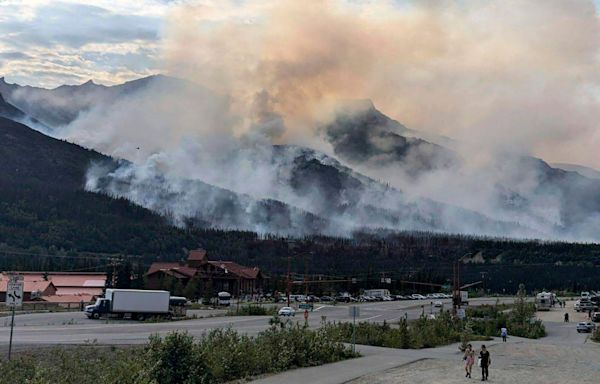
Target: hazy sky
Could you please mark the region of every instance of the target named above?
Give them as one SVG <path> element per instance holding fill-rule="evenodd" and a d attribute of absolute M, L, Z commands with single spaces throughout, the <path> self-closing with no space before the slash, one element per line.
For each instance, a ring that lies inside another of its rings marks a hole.
<path fill-rule="evenodd" d="M 580 0 L 508 0 L 412 1 L 338 0 L 342 7 L 331 7 L 327 1 L 201 1 L 169 0 L 108 1 L 0 0 L 0 72 L 9 82 L 46 87 L 82 83 L 90 79 L 108 85 L 158 73 L 173 74 L 244 96 L 267 90 L 278 114 L 302 122 L 304 111 L 312 112 L 328 98 L 370 98 L 385 112 L 410 127 L 475 142 L 491 142 L 539 155 L 551 161 L 572 162 L 600 167 L 600 130 L 595 123 L 600 120 L 600 29 L 596 2 Z"/>

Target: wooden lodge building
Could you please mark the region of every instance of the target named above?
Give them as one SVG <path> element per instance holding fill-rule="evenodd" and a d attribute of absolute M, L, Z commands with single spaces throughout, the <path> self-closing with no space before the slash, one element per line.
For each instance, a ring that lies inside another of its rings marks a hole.
<path fill-rule="evenodd" d="M 154 262 L 150 267 L 146 275 L 146 288 L 151 289 L 169 289 L 166 282 L 175 282 L 182 287 L 186 287 L 193 279 L 197 285 L 197 289 L 203 296 L 208 289 L 215 295 L 220 291 L 230 292 L 233 296 L 242 295 L 253 295 L 262 291 L 263 276 L 259 268 L 242 266 L 232 261 L 209 260 L 206 250 L 202 249 L 190 250 L 186 262 Z"/>

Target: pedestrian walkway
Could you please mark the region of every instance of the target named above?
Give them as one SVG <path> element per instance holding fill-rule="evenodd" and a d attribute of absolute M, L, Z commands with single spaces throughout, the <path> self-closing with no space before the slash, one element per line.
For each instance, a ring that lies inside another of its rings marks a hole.
<path fill-rule="evenodd" d="M 317 384 L 341 384 L 359 378 L 363 376 L 386 371 L 419 361 L 433 358 L 440 359 L 460 359 L 462 355 L 458 348 L 459 343 L 443 346 L 443 347 L 424 349 L 398 349 L 357 345 L 357 351 L 361 353 L 362 357 L 325 365 L 314 367 L 296 369 L 252 381 L 256 384 L 273 384 L 277 383 L 296 384 L 312 383 Z M 501 343 L 501 339 L 498 338 L 484 343 L 490 346 Z"/>

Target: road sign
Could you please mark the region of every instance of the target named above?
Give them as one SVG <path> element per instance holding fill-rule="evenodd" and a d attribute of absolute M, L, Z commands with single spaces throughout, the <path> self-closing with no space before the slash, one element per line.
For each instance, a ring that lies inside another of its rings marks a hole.
<path fill-rule="evenodd" d="M 349 316 L 352 317 L 359 317 L 360 315 L 360 308 L 357 306 L 353 306 L 349 307 Z"/>
<path fill-rule="evenodd" d="M 457 311 L 457 315 L 459 319 L 464 319 L 466 315 L 465 310 L 466 309 L 460 308 Z"/>
<path fill-rule="evenodd" d="M 463 302 L 468 302 L 468 291 L 460 291 L 460 295 L 462 303 Z"/>
<path fill-rule="evenodd" d="M 11 323 L 10 337 L 9 341 L 8 358 L 9 362 L 11 360 L 12 344 L 14 324 L 15 310 L 16 307 L 21 307 L 23 299 L 23 276 L 19 275 L 11 275 L 9 281 L 7 285 L 6 298 L 6 305 L 11 308 L 12 308 Z"/>
<path fill-rule="evenodd" d="M 11 278 L 8 283 L 6 294 L 6 305 L 12 308 L 21 307 L 23 300 L 23 281 L 21 280 Z"/>
<path fill-rule="evenodd" d="M 312 304 L 308 303 L 300 303 L 299 306 L 300 309 L 306 309 L 304 310 L 312 309 Z"/>

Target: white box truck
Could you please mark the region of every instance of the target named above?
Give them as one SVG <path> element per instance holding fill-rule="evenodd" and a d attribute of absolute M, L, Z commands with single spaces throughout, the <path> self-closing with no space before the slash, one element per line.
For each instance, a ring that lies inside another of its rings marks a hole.
<path fill-rule="evenodd" d="M 386 297 L 390 297 L 390 291 L 387 289 L 367 289 L 369 290 L 364 290 L 364 295 L 376 298 L 382 300 Z"/>
<path fill-rule="evenodd" d="M 119 318 L 128 317 L 142 321 L 150 317 L 159 317 L 166 318 L 171 317 L 170 301 L 171 297 L 169 291 L 149 290 L 121 289 L 106 289 L 105 298 L 98 298 L 95 304 L 86 306 L 85 311 L 88 318 L 98 319 L 101 317 L 114 317 Z"/>

